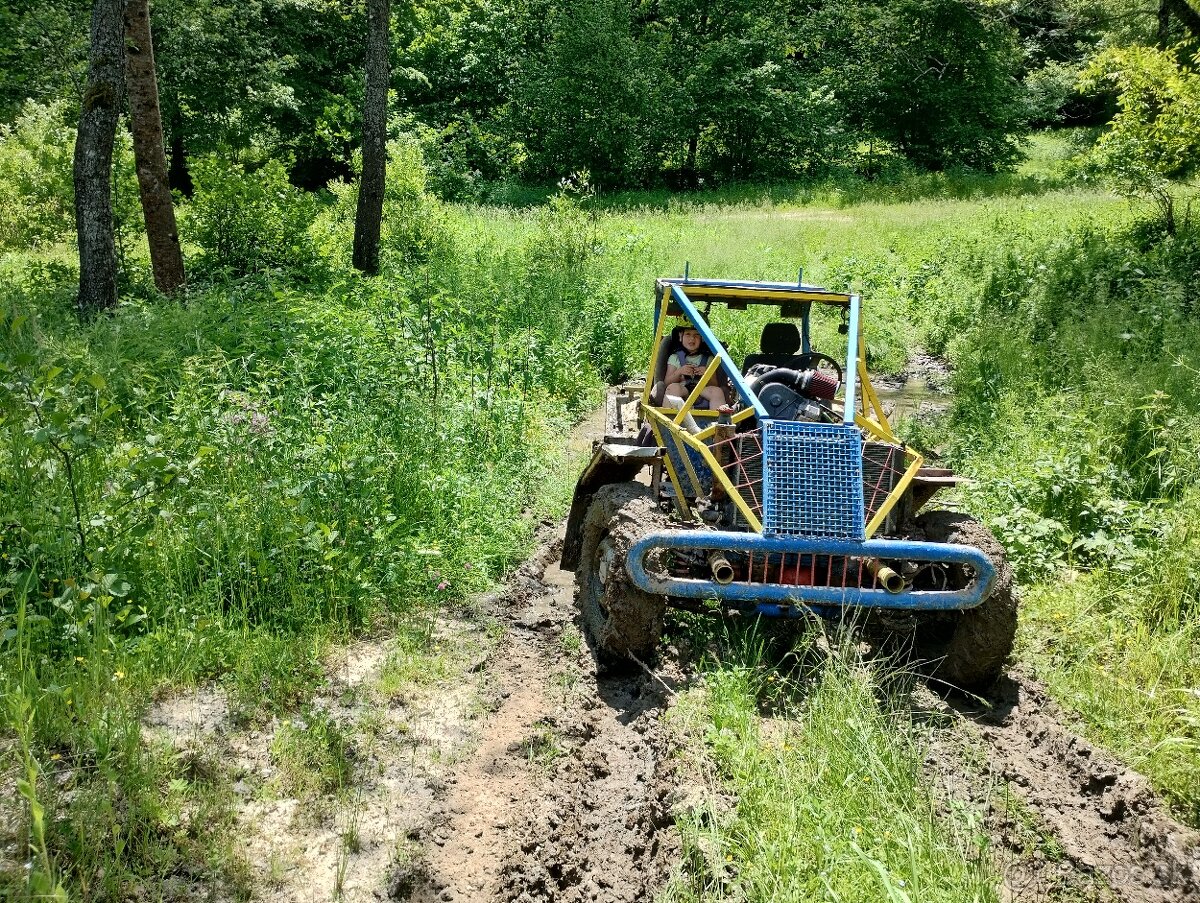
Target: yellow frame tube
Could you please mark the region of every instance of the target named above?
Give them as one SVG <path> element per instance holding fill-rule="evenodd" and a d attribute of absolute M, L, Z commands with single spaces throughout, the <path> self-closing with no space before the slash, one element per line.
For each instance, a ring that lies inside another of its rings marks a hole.
<path fill-rule="evenodd" d="M 906 453 L 912 455 L 913 460 L 897 484 L 868 524 L 865 531 L 865 536 L 869 539 L 879 527 L 906 490 L 920 468 L 923 464 L 922 456 L 906 449 Z"/>
<path fill-rule="evenodd" d="M 664 462 L 670 479 L 675 489 L 675 501 L 684 517 L 691 518 L 691 509 L 683 490 L 682 483 L 676 472 L 669 454 L 664 456 Z M 651 420 L 650 426 L 659 446 L 665 448 L 665 443 L 659 426 Z"/>
<path fill-rule="evenodd" d="M 681 441 L 701 454 L 706 464 L 727 494 L 737 507 L 754 532 L 762 533 L 762 523 L 750 507 L 716 460 L 708 446 L 701 441 L 679 428 L 670 420 L 653 408 L 647 407 L 646 413 L 660 422 L 661 426 L 669 432 L 676 443 Z M 690 462 L 687 454 L 681 454 L 685 463 L 690 469 Z"/>
<path fill-rule="evenodd" d="M 880 425 L 875 421 L 866 417 L 861 414 L 855 414 L 855 424 L 871 433 L 874 437 L 882 441 L 898 445 L 902 444 L 894 435 L 884 432 Z"/>
<path fill-rule="evenodd" d="M 810 301 L 836 306 L 847 306 L 850 302 L 850 294 L 830 292 L 817 292 L 805 290 L 771 289 L 754 289 L 735 287 L 709 286 L 692 283 L 683 283 L 688 297 L 712 297 L 746 299 L 769 299 L 774 302 L 791 301 Z"/>
<path fill-rule="evenodd" d="M 683 406 L 675 416 L 673 422 L 677 425 L 681 424 L 712 379 L 715 373 L 722 363 L 720 356 L 714 357 L 685 401 Z"/>
<path fill-rule="evenodd" d="M 862 358 L 860 357 L 857 366 L 858 379 L 863 410 L 861 416 L 876 427 L 872 431 L 881 435 L 885 440 L 895 444 L 901 444 L 895 435 L 885 414 L 878 396 L 871 382 Z M 868 413 L 867 407 L 869 403 L 873 418 Z M 856 422 L 860 418 L 856 414 Z"/>
<path fill-rule="evenodd" d="M 669 302 L 669 293 L 664 292 L 660 305 L 660 309 L 652 349 L 647 379 L 642 394 L 642 404 L 649 404 L 650 396 L 653 386 L 654 378 L 660 353 L 664 326 L 666 321 Z"/>

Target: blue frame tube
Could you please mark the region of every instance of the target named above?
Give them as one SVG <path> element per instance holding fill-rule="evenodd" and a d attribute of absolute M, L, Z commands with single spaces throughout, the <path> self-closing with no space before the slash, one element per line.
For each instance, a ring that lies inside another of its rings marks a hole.
<path fill-rule="evenodd" d="M 691 322 L 701 334 L 711 351 L 720 358 L 723 370 L 737 389 L 743 400 L 752 406 L 760 419 L 767 419 L 770 415 L 757 397 L 749 388 L 740 371 L 734 364 L 728 352 L 716 337 L 709 325 L 678 284 L 672 284 L 671 288 L 673 300 L 682 308 Z"/>
<path fill-rule="evenodd" d="M 845 371 L 844 414 L 843 422 L 847 425 L 853 425 L 855 421 L 858 355 L 860 351 L 859 340 L 861 300 L 859 295 L 853 294 L 850 301 L 848 331 L 848 348 Z"/>
<path fill-rule="evenodd" d="M 695 530 L 671 530 L 652 533 L 637 542 L 628 552 L 626 567 L 635 585 L 648 593 L 694 599 L 716 599 L 723 602 L 755 603 L 763 614 L 771 614 L 772 605 L 815 607 L 827 605 L 915 610 L 961 610 L 975 607 L 987 597 L 996 578 L 994 565 L 980 550 L 969 546 L 901 540 L 870 539 L 862 542 L 791 537 L 768 537 L 750 533 Z M 652 578 L 645 569 L 644 558 L 652 549 L 709 550 L 827 555 L 964 564 L 976 570 L 975 580 L 962 590 L 888 592 L 864 587 L 829 587 L 804 585 L 733 583 L 721 586 L 714 581 L 675 577 Z"/>

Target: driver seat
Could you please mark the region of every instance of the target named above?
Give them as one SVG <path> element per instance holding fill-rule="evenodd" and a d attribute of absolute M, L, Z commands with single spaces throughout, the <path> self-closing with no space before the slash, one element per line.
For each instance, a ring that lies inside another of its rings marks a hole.
<path fill-rule="evenodd" d="M 772 322 L 764 325 L 760 340 L 761 353 L 748 355 L 743 363 L 742 372 L 747 373 L 752 366 L 765 365 L 773 368 L 782 367 L 796 369 L 801 360 L 807 356 L 801 354 L 801 334 L 795 322 Z"/>

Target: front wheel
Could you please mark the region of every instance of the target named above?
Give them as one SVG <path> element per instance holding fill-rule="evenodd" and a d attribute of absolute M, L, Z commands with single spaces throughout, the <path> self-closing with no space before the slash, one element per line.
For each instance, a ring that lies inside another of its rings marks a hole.
<path fill-rule="evenodd" d="M 648 488 L 639 484 L 627 483 L 600 487 L 592 500 L 583 525 L 580 562 L 577 571 L 577 592 L 584 625 L 600 658 L 623 661 L 632 657 L 648 660 L 655 654 L 661 636 L 666 605 L 664 597 L 644 592 L 633 584 L 626 568 L 628 550 L 643 536 L 666 525 L 666 519 L 655 503 Z"/>
<path fill-rule="evenodd" d="M 931 511 L 917 517 L 917 525 L 927 541 L 972 546 L 983 552 L 995 566 L 996 580 L 987 598 L 974 608 L 962 611 L 922 613 L 917 627 L 916 652 L 929 662 L 931 676 L 947 685 L 968 691 L 981 692 L 990 688 L 1001 674 L 1013 647 L 1017 624 L 1018 602 L 1014 587 L 1013 571 L 1007 561 L 1004 549 L 988 528 L 968 515 L 946 511 Z M 946 578 L 950 589 L 960 589 L 969 585 L 972 575 L 964 566 L 948 567 Z"/>

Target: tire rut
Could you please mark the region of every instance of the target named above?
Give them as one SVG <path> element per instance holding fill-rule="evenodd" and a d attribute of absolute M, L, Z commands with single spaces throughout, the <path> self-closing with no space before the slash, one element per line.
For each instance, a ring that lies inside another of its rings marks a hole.
<path fill-rule="evenodd" d="M 563 529 L 561 524 L 510 582 L 508 594 L 494 605 L 508 634 L 487 667 L 496 685 L 495 710 L 486 720 L 478 748 L 451 771 L 443 798 L 429 820 L 427 855 L 397 871 L 391 890 L 393 898 L 421 901 L 547 901 L 615 903 L 651 898 L 665 878 L 679 847 L 664 806 L 673 782 L 669 761 L 670 741 L 658 718 L 666 704 L 648 676 L 600 675 L 575 625 L 574 576 L 557 567 Z"/>
<path fill-rule="evenodd" d="M 996 790 L 1019 797 L 1057 844 L 1052 855 L 1027 857 L 1015 862 L 1002 863 L 1008 899 L 1115 899 L 1131 903 L 1181 903 L 1200 900 L 1200 833 L 1174 819 L 1143 776 L 1065 727 L 1069 719 L 1039 683 L 1016 672 L 1001 680 L 989 704 L 956 698 L 933 702 L 934 710 L 950 716 L 951 730 L 939 733 L 927 763 L 949 796 L 983 802 L 992 815 L 986 819 L 1000 846 L 1012 848 L 1013 818 L 999 807 Z"/>

